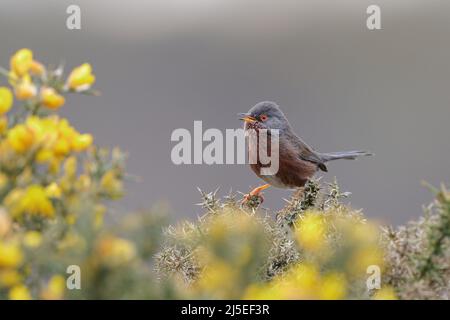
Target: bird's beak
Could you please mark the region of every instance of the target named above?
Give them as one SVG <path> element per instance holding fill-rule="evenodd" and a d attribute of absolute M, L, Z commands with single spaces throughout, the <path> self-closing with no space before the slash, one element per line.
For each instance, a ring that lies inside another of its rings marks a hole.
<path fill-rule="evenodd" d="M 238 114 L 240 118 L 238 119 L 245 121 L 247 123 L 252 123 L 256 122 L 256 119 L 248 114 L 249 113 L 241 113 L 239 114 Z"/>

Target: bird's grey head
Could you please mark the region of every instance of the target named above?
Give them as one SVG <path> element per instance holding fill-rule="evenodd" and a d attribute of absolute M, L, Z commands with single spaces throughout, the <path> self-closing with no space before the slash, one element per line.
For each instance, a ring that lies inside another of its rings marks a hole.
<path fill-rule="evenodd" d="M 281 131 L 288 129 L 290 126 L 285 116 L 276 103 L 268 101 L 264 101 L 259 103 L 254 106 L 246 113 L 240 114 L 241 120 L 245 120 L 245 129 L 277 129 Z"/>

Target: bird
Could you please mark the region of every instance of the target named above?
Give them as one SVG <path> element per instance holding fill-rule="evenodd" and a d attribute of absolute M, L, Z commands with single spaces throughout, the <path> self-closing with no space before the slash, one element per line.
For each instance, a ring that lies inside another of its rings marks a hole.
<path fill-rule="evenodd" d="M 325 153 L 321 153 L 315 150 L 303 141 L 293 130 L 287 118 L 280 108 L 275 102 L 265 101 L 255 104 L 247 113 L 239 113 L 240 120 L 244 120 L 244 129 L 247 134 L 251 129 L 257 133 L 262 129 L 266 129 L 269 136 L 272 130 L 277 129 L 279 137 L 279 158 L 278 171 L 272 175 L 261 175 L 261 168 L 269 166 L 261 164 L 259 157 L 259 139 L 250 140 L 248 143 L 248 152 L 256 151 L 257 159 L 256 163 L 250 163 L 251 170 L 260 178 L 267 183 L 257 187 L 244 197 L 244 201 L 255 196 L 260 197 L 262 203 L 263 199 L 261 195 L 262 191 L 272 186 L 277 188 L 290 189 L 297 189 L 302 188 L 318 171 L 329 172 L 326 164 L 330 161 L 342 159 L 354 160 L 361 156 L 369 156 L 374 155 L 367 151 L 349 151 Z M 269 137 L 267 150 L 270 152 Z"/>

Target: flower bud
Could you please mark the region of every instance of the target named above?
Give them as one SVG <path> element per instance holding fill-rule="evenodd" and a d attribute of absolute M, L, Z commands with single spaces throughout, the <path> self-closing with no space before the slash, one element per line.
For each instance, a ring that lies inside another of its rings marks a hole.
<path fill-rule="evenodd" d="M 55 110 L 60 108 L 65 102 L 65 98 L 61 95 L 57 93 L 55 89 L 47 87 L 45 87 L 41 89 L 41 93 L 40 95 L 42 104 L 48 108 L 51 109 Z"/>
<path fill-rule="evenodd" d="M 27 49 L 22 49 L 18 51 L 11 57 L 10 64 L 11 70 L 13 70 L 15 74 L 16 74 L 21 77 L 27 74 L 32 65 L 33 59 L 33 54 L 31 50 Z"/>
<path fill-rule="evenodd" d="M 80 66 L 73 69 L 67 80 L 67 84 L 70 89 L 78 91 L 84 89 L 88 89 L 95 81 L 95 75 L 92 74 L 92 69 L 91 64 L 85 63 Z"/>

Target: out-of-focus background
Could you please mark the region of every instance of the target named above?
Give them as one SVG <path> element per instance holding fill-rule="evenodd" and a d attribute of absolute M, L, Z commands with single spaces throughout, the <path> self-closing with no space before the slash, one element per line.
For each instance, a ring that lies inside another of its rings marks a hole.
<path fill-rule="evenodd" d="M 421 184 L 422 179 L 434 184 L 449 182 L 450 93 L 450 2 L 434 0 L 344 0 L 152 0 L 103 1 L 0 0 L 0 65 L 8 66 L 10 54 L 24 46 L 34 50 L 36 57 L 44 63 L 70 61 L 69 68 L 87 61 L 92 63 L 98 78 L 95 87 L 102 91 L 102 97 L 71 97 L 61 111 L 82 131 L 93 133 L 98 144 L 110 146 L 118 145 L 129 153 L 128 172 L 140 177 L 140 181 L 128 183 L 128 193 L 117 210 L 145 208 L 160 200 L 170 203 L 174 217 L 194 217 L 199 210 L 194 204 L 199 200 L 197 186 L 207 191 L 221 186 L 220 194 L 226 194 L 230 188 L 246 192 L 260 182 L 245 165 L 173 165 L 169 153 L 174 145 L 170 140 L 171 132 L 177 128 L 193 129 L 193 120 L 202 120 L 204 128 L 236 128 L 242 126 L 235 116 L 262 100 L 273 100 L 281 105 L 298 134 L 319 151 L 368 149 L 376 153 L 375 157 L 354 162 L 344 161 L 332 163 L 324 179 L 330 181 L 336 175 L 343 189 L 353 192 L 351 204 L 365 209 L 366 216 L 397 224 L 420 215 L 421 209 L 432 197 Z M 377 3 L 382 9 L 382 31 L 369 31 L 366 27 L 366 8 Z M 80 5 L 82 15 L 82 30 L 66 30 L 66 8 L 71 4 Z M 270 189 L 265 192 L 265 206 L 275 209 L 280 208 L 289 195 L 288 191 Z"/>

